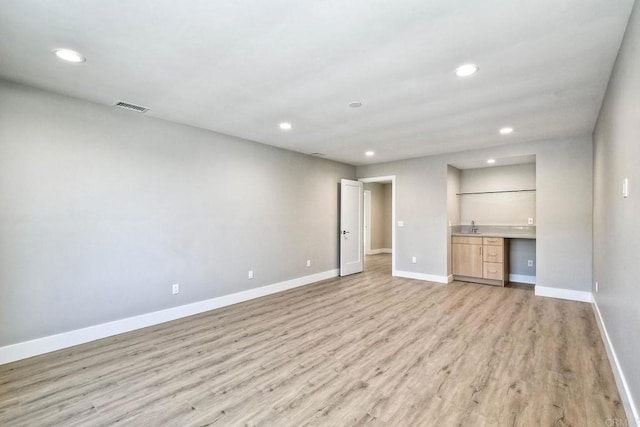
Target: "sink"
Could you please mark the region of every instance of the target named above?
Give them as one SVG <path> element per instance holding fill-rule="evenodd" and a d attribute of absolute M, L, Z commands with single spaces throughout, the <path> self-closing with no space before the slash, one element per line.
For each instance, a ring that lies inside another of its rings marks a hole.
<path fill-rule="evenodd" d="M 482 233 L 477 233 L 479 232 L 473 233 L 468 231 L 464 231 L 456 234 L 472 235 L 482 235 Z"/>

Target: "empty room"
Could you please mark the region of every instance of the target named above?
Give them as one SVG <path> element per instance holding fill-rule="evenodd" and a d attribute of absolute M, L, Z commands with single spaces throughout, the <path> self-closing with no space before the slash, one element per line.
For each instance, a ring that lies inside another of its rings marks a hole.
<path fill-rule="evenodd" d="M 0 2 L 0 426 L 554 426 L 640 426 L 640 55 L 640 4 L 633 0 L 408 0 L 138 1 L 4 0 Z"/>

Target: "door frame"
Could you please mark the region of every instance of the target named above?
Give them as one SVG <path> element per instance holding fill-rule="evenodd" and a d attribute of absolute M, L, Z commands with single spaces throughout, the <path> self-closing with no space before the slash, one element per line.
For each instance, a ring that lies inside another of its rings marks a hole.
<path fill-rule="evenodd" d="M 392 269 L 391 276 L 397 276 L 396 267 L 396 254 L 397 256 L 396 247 L 396 175 L 390 175 L 388 176 L 380 176 L 360 178 L 358 180 L 364 183 L 369 183 L 384 182 L 386 183 L 391 182 L 392 190 L 392 259 Z M 365 231 L 363 229 L 363 237 Z M 366 269 L 366 263 L 365 266 Z"/>
<path fill-rule="evenodd" d="M 371 251 L 371 190 L 364 190 L 364 228 L 365 226 L 364 234 L 365 250 L 365 255 L 369 255 Z"/>

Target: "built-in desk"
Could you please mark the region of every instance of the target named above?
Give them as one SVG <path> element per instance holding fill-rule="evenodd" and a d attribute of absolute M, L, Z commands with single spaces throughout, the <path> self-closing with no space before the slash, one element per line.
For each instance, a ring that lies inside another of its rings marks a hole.
<path fill-rule="evenodd" d="M 535 227 L 487 226 L 477 226 L 477 232 L 472 233 L 470 225 L 451 227 L 451 240 L 452 272 L 455 280 L 466 281 L 501 286 L 505 286 L 509 281 L 510 239 L 535 239 Z"/>

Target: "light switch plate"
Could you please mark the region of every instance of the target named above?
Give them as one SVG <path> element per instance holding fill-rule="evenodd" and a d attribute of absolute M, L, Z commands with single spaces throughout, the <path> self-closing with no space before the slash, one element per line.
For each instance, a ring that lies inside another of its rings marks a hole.
<path fill-rule="evenodd" d="M 404 221 L 398 221 L 398 227 L 404 227 Z"/>
<path fill-rule="evenodd" d="M 533 225 L 534 221 L 534 219 L 530 217 L 529 219 L 528 217 L 528 225 Z"/>
<path fill-rule="evenodd" d="M 628 198 L 628 178 L 624 178 L 623 180 L 622 189 L 622 195 L 624 198 Z"/>

